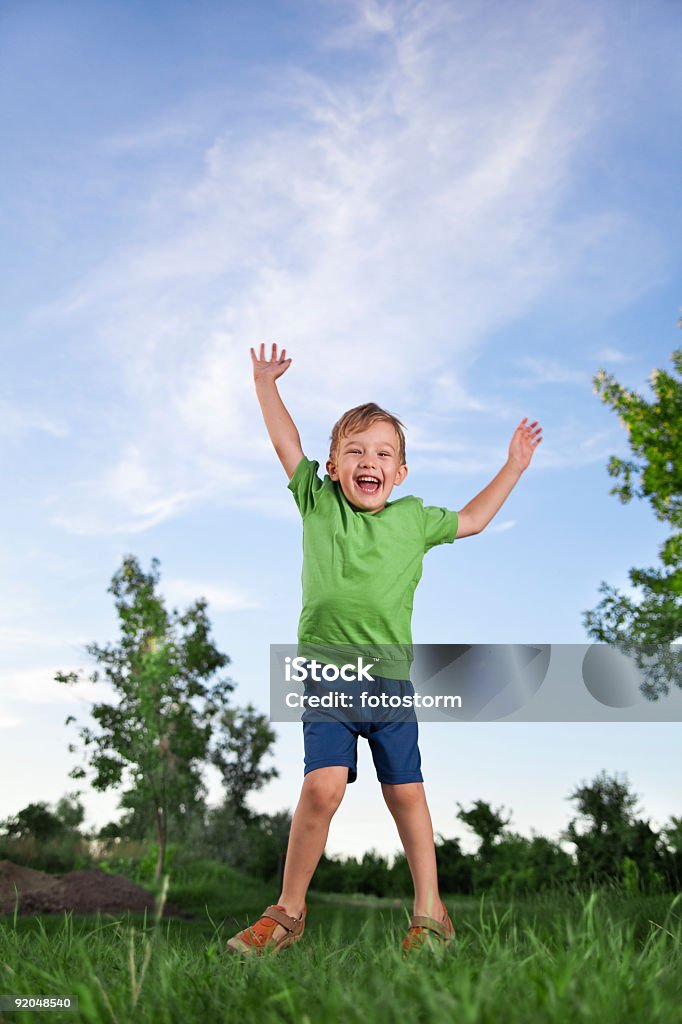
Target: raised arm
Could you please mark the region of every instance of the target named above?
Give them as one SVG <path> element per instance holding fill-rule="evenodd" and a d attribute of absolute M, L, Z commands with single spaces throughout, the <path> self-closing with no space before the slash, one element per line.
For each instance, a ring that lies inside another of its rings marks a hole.
<path fill-rule="evenodd" d="M 511 440 L 507 462 L 489 484 L 462 509 L 458 513 L 458 527 L 457 538 L 473 535 L 481 532 L 497 513 L 529 464 L 536 447 L 542 441 L 541 430 L 536 421 L 527 426 L 527 416 L 518 425 Z"/>
<path fill-rule="evenodd" d="M 298 431 L 279 394 L 276 381 L 291 366 L 292 358 L 286 358 L 286 349 L 281 349 L 281 354 L 277 356 L 277 346 L 273 343 L 270 361 L 265 358 L 265 345 L 261 344 L 258 358 L 253 348 L 250 349 L 252 360 L 256 392 L 270 439 L 289 479 L 293 477 L 294 472 L 304 455 Z"/>

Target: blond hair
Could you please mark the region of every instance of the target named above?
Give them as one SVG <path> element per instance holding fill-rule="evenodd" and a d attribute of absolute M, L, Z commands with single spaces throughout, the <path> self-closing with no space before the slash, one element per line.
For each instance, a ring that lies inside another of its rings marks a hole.
<path fill-rule="evenodd" d="M 346 411 L 335 424 L 330 435 L 330 461 L 335 462 L 335 456 L 338 451 L 339 444 L 343 437 L 362 431 L 374 423 L 380 421 L 386 421 L 392 424 L 396 431 L 399 439 L 399 460 L 401 465 L 406 463 L 404 426 L 399 419 L 374 403 L 370 402 Z"/>

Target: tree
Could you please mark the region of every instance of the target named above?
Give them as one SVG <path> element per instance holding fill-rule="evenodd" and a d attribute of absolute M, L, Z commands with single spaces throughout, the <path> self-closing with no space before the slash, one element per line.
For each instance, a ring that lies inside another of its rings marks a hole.
<path fill-rule="evenodd" d="M 224 862 L 237 870 L 268 880 L 277 879 L 280 854 L 286 850 L 291 824 L 291 814 L 286 810 L 268 814 L 250 814 L 247 818 L 237 813 L 231 802 L 227 801 L 221 805 L 208 810 L 205 833 L 195 846 L 210 858 Z"/>
<path fill-rule="evenodd" d="M 438 877 L 441 890 L 447 893 L 473 893 L 474 884 L 473 859 L 462 851 L 460 841 L 456 838 L 446 838 L 439 834 L 435 846 L 438 869 Z M 394 874 L 401 858 L 400 854 L 394 862 L 393 870 Z"/>
<path fill-rule="evenodd" d="M 682 817 L 671 816 L 670 822 L 663 830 L 663 834 L 668 845 L 674 853 L 682 854 Z"/>
<path fill-rule="evenodd" d="M 86 726 L 79 729 L 85 756 L 93 773 L 92 786 L 99 791 L 123 787 L 123 805 L 147 808 L 154 821 L 158 845 L 157 879 L 165 867 L 169 807 L 188 807 L 205 791 L 200 769 L 207 760 L 214 722 L 235 685 L 225 678 L 209 684 L 211 677 L 231 661 L 212 644 L 205 599 L 198 599 L 182 615 L 175 609 L 169 614 L 156 590 L 159 580 L 158 559 L 152 559 L 150 574 L 144 573 L 133 555 L 126 555 L 107 590 L 115 596 L 121 634 L 118 644 L 87 644 L 86 651 L 96 659 L 119 702 L 93 704 L 92 715 L 100 730 L 96 733 Z M 79 672 L 56 673 L 55 680 L 66 685 L 80 681 Z M 85 778 L 86 768 L 77 766 L 70 774 L 75 778 Z M 101 678 L 97 669 L 90 678 L 95 683 Z M 76 721 L 74 716 L 67 717 L 66 724 Z"/>
<path fill-rule="evenodd" d="M 671 889 L 678 890 L 682 887 L 682 817 L 672 816 L 670 821 L 662 830 L 662 835 L 665 845 L 664 855 L 665 861 L 665 874 L 668 885 Z"/>
<path fill-rule="evenodd" d="M 226 798 L 239 816 L 246 820 L 251 817 L 246 804 L 248 794 L 263 787 L 269 780 L 280 775 L 275 767 L 261 768 L 261 760 L 269 753 L 276 736 L 269 724 L 267 716 L 258 713 L 250 702 L 245 708 L 226 708 L 220 716 L 221 735 L 212 753 L 211 760 L 221 773 L 226 792 Z"/>
<path fill-rule="evenodd" d="M 579 816 L 570 821 L 563 837 L 576 846 L 578 872 L 580 880 L 590 884 L 616 879 L 620 876 L 622 860 L 627 854 L 627 835 L 633 820 L 637 797 L 631 793 L 626 779 L 622 780 L 617 776 L 609 777 L 606 772 L 601 772 L 590 784 L 584 783 L 573 791 L 568 798 L 576 804 Z"/>
<path fill-rule="evenodd" d="M 486 860 L 475 864 L 475 877 L 476 888 L 509 892 L 536 892 L 570 882 L 574 875 L 574 859 L 556 843 L 542 836 L 534 835 L 529 839 L 517 833 L 506 830 L 492 848 Z"/>
<path fill-rule="evenodd" d="M 57 817 L 67 829 L 77 831 L 83 823 L 85 815 L 83 804 L 79 801 L 80 791 L 76 791 L 62 796 L 57 803 L 55 811 Z"/>
<path fill-rule="evenodd" d="M 460 809 L 456 816 L 473 830 L 481 841 L 478 854 L 484 859 L 488 856 L 496 839 L 500 837 L 511 819 L 502 817 L 504 808 L 499 808 L 495 812 L 487 802 L 477 799 L 469 811 L 464 810 L 463 804 L 457 803 Z"/>
<path fill-rule="evenodd" d="M 595 390 L 604 402 L 616 411 L 627 431 L 629 444 L 635 458 L 625 460 L 612 455 L 608 464 L 608 474 L 622 481 L 609 491 L 626 504 L 634 497 L 645 498 L 650 502 L 657 519 L 670 525 L 672 533 L 658 551 L 662 568 L 632 568 L 629 572 L 630 583 L 641 592 L 636 602 L 602 580 L 599 590 L 604 597 L 595 609 L 584 613 L 583 624 L 594 639 L 614 645 L 624 653 L 633 656 L 644 677 L 642 692 L 652 701 L 669 693 L 670 683 L 682 688 L 682 654 L 671 645 L 682 636 L 682 379 L 661 370 L 653 370 L 650 378 L 655 400 L 651 402 L 624 387 L 602 369 L 593 379 Z M 682 347 L 673 352 L 671 358 L 678 375 L 682 373 Z"/>
<path fill-rule="evenodd" d="M 41 842 L 49 840 L 63 834 L 65 830 L 65 824 L 49 807 L 47 802 L 43 801 L 29 804 L 15 815 L 4 820 L 0 825 L 7 835 L 19 838 L 31 837 Z"/>
<path fill-rule="evenodd" d="M 662 883 L 666 868 L 666 851 L 662 837 L 651 828 L 649 822 L 636 817 L 637 796 L 631 792 L 627 779 L 601 772 L 590 784 L 582 783 L 568 798 L 576 803 L 580 818 L 571 820 L 564 835 L 565 839 L 576 845 L 579 879 L 590 884 L 612 881 L 630 881 L 634 879 L 645 888 L 657 888 Z"/>

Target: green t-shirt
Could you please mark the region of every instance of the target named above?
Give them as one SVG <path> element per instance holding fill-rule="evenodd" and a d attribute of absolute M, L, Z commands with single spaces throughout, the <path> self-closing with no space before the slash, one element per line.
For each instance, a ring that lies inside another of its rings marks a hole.
<path fill-rule="evenodd" d="M 287 486 L 293 494 L 303 520 L 302 608 L 297 635 L 299 656 L 335 664 L 355 662 L 361 650 L 375 661 L 374 674 L 396 679 L 409 679 L 412 651 L 411 621 L 414 592 L 422 574 L 423 555 L 434 546 L 455 541 L 458 525 L 458 512 L 437 506 L 424 506 L 422 499 L 411 495 L 387 502 L 385 508 L 375 514 L 354 509 L 347 500 L 340 485 L 325 474 L 323 481 L 318 474 L 319 463 L 303 456 Z M 380 646 L 372 656 L 372 644 Z M 324 645 L 333 645 L 333 651 L 326 650 Z M 347 652 L 342 645 L 353 645 Z"/>

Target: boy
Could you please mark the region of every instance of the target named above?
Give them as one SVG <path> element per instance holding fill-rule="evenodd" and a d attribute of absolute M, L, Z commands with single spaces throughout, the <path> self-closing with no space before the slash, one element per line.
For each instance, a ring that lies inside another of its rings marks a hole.
<path fill-rule="evenodd" d="M 423 554 L 433 546 L 480 533 L 495 515 L 527 466 L 541 438 L 541 428 L 523 418 L 513 434 L 506 463 L 490 484 L 458 512 L 426 505 L 412 495 L 389 503 L 393 488 L 402 484 L 408 473 L 402 422 L 371 402 L 349 411 L 334 425 L 325 481 L 317 475 L 318 464 L 305 457 L 298 432 L 279 395 L 275 382 L 293 362 L 273 344 L 269 361 L 262 343 L 259 358 L 251 347 L 255 386 L 266 426 L 304 520 L 303 604 L 298 631 L 299 645 L 332 644 L 385 644 L 398 651 L 410 644 L 413 594 L 421 576 Z M 404 955 L 419 945 L 451 941 L 455 930 L 439 894 L 433 831 L 420 768 L 417 721 L 413 711 L 400 720 L 353 723 L 304 714 L 305 773 L 301 794 L 292 822 L 279 903 L 268 907 L 258 921 L 227 941 L 229 951 L 247 953 L 278 952 L 300 939 L 305 927 L 307 889 L 325 846 L 332 816 L 340 804 L 347 784 L 356 780 L 357 735 L 366 735 L 387 805 L 396 822 L 414 883 L 414 913 L 403 943 Z M 401 661 L 399 652 L 394 663 L 381 663 L 383 676 L 372 672 L 378 683 L 413 693 L 408 661 Z"/>

